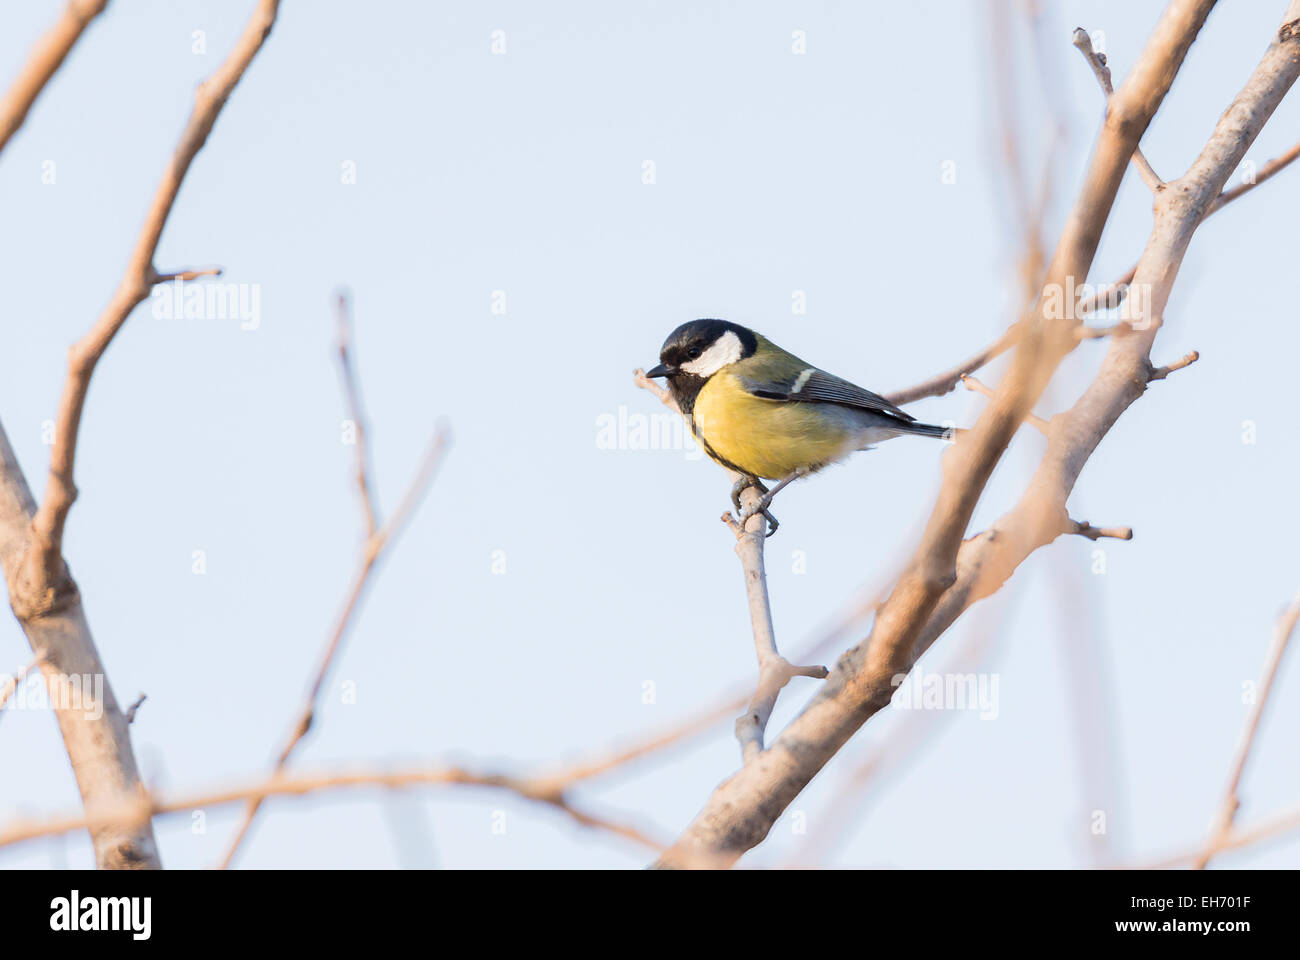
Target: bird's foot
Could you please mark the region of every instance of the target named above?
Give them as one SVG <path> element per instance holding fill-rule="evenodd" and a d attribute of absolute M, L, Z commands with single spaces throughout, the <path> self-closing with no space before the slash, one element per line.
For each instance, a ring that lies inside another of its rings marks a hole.
<path fill-rule="evenodd" d="M 779 481 L 769 490 L 757 483 L 757 488 L 763 494 L 758 501 L 750 507 L 739 511 L 740 522 L 742 526 L 748 518 L 760 513 L 767 519 L 771 526 L 768 536 L 774 535 L 779 525 L 768 509 L 776 495 L 790 483 L 812 472 L 810 468 L 802 467 L 797 469 Z M 733 495 L 738 498 L 739 489 L 733 487 Z"/>
<path fill-rule="evenodd" d="M 768 491 L 762 484 L 753 484 L 762 494 L 759 500 L 751 506 L 742 507 L 737 500 L 737 512 L 739 524 L 742 528 L 750 517 L 760 514 L 767 520 L 769 527 L 765 537 L 772 537 L 779 527 L 779 522 L 769 510 L 770 505 L 778 488 Z"/>
<path fill-rule="evenodd" d="M 732 486 L 731 497 L 738 518 L 738 522 L 725 513 L 723 517 L 739 536 L 747 519 L 761 512 L 770 526 L 766 536 L 773 536 L 780 524 L 767 508 L 773 495 L 779 487 L 775 488 L 771 491 L 758 479 L 753 477 L 742 477 Z M 746 508 L 741 501 L 741 495 L 750 487 L 761 495 L 756 508 Z"/>
<path fill-rule="evenodd" d="M 768 495 L 768 489 L 760 480 L 754 477 L 742 477 L 736 481 L 731 490 L 731 499 L 738 515 L 742 513 L 743 509 L 740 497 L 744 490 L 751 487 L 758 491 L 762 495 Z"/>

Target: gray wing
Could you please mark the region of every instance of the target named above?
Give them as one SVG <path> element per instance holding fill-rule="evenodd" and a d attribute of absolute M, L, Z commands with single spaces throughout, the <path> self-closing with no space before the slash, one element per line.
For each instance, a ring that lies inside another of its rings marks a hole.
<path fill-rule="evenodd" d="M 817 368 L 808 368 L 789 380 L 773 382 L 765 382 L 742 378 L 742 383 L 749 392 L 763 398 L 789 402 L 829 403 L 861 409 L 910 422 L 916 419 L 881 396 Z"/>

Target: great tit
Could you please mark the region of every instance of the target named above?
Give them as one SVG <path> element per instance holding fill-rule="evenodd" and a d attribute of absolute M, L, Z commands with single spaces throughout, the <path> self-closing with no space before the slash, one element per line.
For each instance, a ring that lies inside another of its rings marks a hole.
<path fill-rule="evenodd" d="M 732 503 L 741 511 L 740 495 L 746 487 L 755 487 L 762 496 L 756 508 L 741 517 L 763 512 L 775 533 L 777 523 L 767 509 L 776 493 L 789 483 L 878 442 L 905 434 L 947 439 L 953 435 L 952 429 L 920 422 L 880 396 L 811 365 L 741 325 L 717 319 L 701 319 L 682 324 L 666 338 L 660 352 L 660 364 L 645 373 L 648 378 L 667 378 L 669 391 L 705 452 L 716 462 L 741 476 L 732 489 Z M 760 478 L 778 481 L 769 492 Z"/>

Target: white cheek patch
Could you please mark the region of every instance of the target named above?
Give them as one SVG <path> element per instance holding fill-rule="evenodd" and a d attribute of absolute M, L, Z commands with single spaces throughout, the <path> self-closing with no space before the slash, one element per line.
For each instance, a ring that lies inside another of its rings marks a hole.
<path fill-rule="evenodd" d="M 743 351 L 741 341 L 734 332 L 728 331 L 697 359 L 682 365 L 680 369 L 696 376 L 708 378 L 722 368 L 739 360 Z"/>

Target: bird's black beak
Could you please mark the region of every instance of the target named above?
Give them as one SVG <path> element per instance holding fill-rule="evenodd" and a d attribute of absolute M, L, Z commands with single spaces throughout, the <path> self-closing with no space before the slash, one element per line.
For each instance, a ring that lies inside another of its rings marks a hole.
<path fill-rule="evenodd" d="M 656 378 L 669 376 L 676 371 L 663 364 L 659 364 L 646 372 L 645 376 L 648 378 Z"/>

